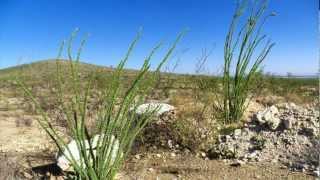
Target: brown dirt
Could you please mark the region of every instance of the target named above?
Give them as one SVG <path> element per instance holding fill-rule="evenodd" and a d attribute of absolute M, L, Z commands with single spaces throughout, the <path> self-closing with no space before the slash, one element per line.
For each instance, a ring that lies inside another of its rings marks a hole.
<path fill-rule="evenodd" d="M 314 179 L 314 177 L 304 173 L 294 173 L 283 167 L 273 164 L 247 164 L 240 167 L 232 167 L 223 161 L 211 160 L 206 160 L 197 157 L 193 154 L 187 153 L 176 153 L 174 157 L 171 152 L 158 150 L 154 152 L 143 152 L 138 160 L 135 156 L 130 157 L 126 162 L 119 176 L 119 179 L 129 180 L 132 179 L 143 179 L 148 180 L 157 179 L 161 180 L 172 179 L 229 179 L 227 180 L 240 179 L 246 180 L 249 179 Z M 54 149 L 48 138 L 40 128 L 38 124 L 35 120 L 38 116 L 27 115 L 23 110 L 13 110 L 0 108 L 0 155 L 9 155 L 11 159 L 15 161 L 21 168 L 21 173 L 27 176 L 31 174 L 31 168 L 42 166 L 47 164 L 54 163 Z M 27 126 L 17 126 L 16 122 L 20 118 L 29 118 L 33 119 L 32 123 Z"/>
<path fill-rule="evenodd" d="M 248 164 L 237 167 L 233 167 L 222 161 L 214 160 L 205 160 L 190 154 L 178 154 L 174 157 L 172 157 L 170 152 L 161 152 L 161 158 L 158 156 L 160 153 L 145 153 L 141 155 L 141 159 L 137 159 L 133 156 L 128 159 L 120 173 L 117 177 L 122 180 L 134 180 L 138 179 L 145 180 L 172 180 L 176 179 L 191 180 L 205 180 L 209 179 L 228 180 L 249 180 L 253 179 L 270 180 L 286 179 L 291 180 L 305 180 L 314 179 L 314 177 L 308 174 L 304 173 L 291 172 L 285 167 L 274 164 Z M 21 155 L 20 162 L 27 163 L 36 170 L 42 174 L 55 174 L 53 167 L 52 169 L 53 157 L 39 154 L 37 155 Z M 30 172 L 27 168 L 23 171 Z M 53 175 L 52 175 L 52 177 L 58 177 Z"/>
<path fill-rule="evenodd" d="M 238 167 L 233 167 L 222 161 L 214 160 L 206 160 L 190 155 L 183 154 L 172 157 L 169 152 L 162 152 L 161 157 L 159 157 L 155 154 L 148 154 L 140 160 L 132 159 L 127 162 L 123 173 L 122 174 L 122 179 L 159 179 L 163 180 L 182 179 L 191 179 L 189 180 L 198 179 L 219 179 L 236 180 L 241 179 L 245 180 L 254 179 L 315 179 L 311 176 L 303 173 L 294 173 L 289 171 L 284 167 L 274 164 L 249 164 Z"/>

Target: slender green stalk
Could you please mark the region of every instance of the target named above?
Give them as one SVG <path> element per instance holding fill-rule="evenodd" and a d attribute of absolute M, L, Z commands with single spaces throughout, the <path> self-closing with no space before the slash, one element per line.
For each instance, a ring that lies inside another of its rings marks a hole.
<path fill-rule="evenodd" d="M 249 5 L 247 0 L 243 0 L 238 2 L 235 12 L 232 19 L 226 39 L 224 49 L 224 65 L 222 83 L 223 92 L 221 93 L 223 97 L 217 99 L 221 102 L 214 104 L 214 108 L 220 112 L 220 118 L 226 124 L 237 122 L 241 119 L 245 110 L 248 105 L 249 101 L 255 93 L 254 91 L 251 91 L 253 83 L 255 78 L 255 74 L 260 71 L 263 62 L 269 53 L 274 44 L 270 42 L 270 40 L 265 43 L 257 57 L 252 57 L 257 50 L 257 47 L 265 40 L 266 36 L 261 34 L 261 31 L 268 17 L 272 15 L 264 15 L 267 8 L 267 0 L 259 1 L 254 1 L 248 15 L 245 14 L 246 8 Z M 240 25 L 243 16 L 246 18 L 244 25 Z M 235 69 L 230 68 L 235 64 Z"/>
<path fill-rule="evenodd" d="M 79 70 L 80 55 L 85 44 L 85 40 L 83 40 L 76 54 L 76 58 L 72 58 L 72 45 L 78 30 L 75 30 L 67 42 L 67 54 L 69 66 L 69 72 L 62 73 L 63 68 L 61 58 L 65 43 L 63 42 L 60 48 L 56 62 L 56 81 L 57 87 L 56 96 L 63 113 L 66 118 L 67 126 L 71 136 L 74 140 L 79 151 L 80 159 L 76 159 L 67 143 L 63 141 L 63 137 L 58 133 L 57 129 L 53 127 L 47 114 L 41 107 L 37 99 L 30 91 L 25 83 L 21 79 L 17 78 L 17 82 L 24 91 L 32 100 L 43 118 L 37 121 L 54 142 L 58 148 L 68 160 L 75 173 L 74 179 L 104 180 L 107 179 L 114 179 L 126 156 L 130 151 L 132 143 L 137 135 L 152 118 L 157 109 L 143 114 L 138 120 L 134 112 L 137 107 L 144 102 L 145 97 L 149 94 L 152 88 L 155 84 L 161 68 L 168 60 L 184 33 L 179 34 L 176 40 L 164 56 L 154 72 L 150 70 L 150 62 L 156 51 L 160 48 L 161 44 L 158 44 L 145 59 L 143 65 L 128 89 L 122 95 L 121 82 L 121 78 L 124 72 L 124 68 L 133 50 L 141 35 L 140 31 L 131 44 L 124 58 L 113 72 L 111 80 L 105 83 L 111 84 L 103 90 L 101 98 L 103 103 L 102 107 L 98 109 L 96 122 L 95 133 L 91 134 L 86 124 L 88 113 L 89 97 L 93 93 L 94 81 L 94 72 L 84 81 Z M 71 87 L 67 86 L 67 82 Z"/>

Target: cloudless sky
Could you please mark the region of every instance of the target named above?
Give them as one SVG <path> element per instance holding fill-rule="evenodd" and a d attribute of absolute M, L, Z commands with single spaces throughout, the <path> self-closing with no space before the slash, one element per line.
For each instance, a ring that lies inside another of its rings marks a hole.
<path fill-rule="evenodd" d="M 141 26 L 143 29 L 143 34 L 127 67 L 132 68 L 138 68 L 141 64 L 143 59 L 158 42 L 163 41 L 164 45 L 152 63 L 159 62 L 160 57 L 174 40 L 178 33 L 187 28 L 188 32 L 177 48 L 174 58 L 171 63 L 179 58 L 179 66 L 175 71 L 185 73 L 193 73 L 197 59 L 201 54 L 202 48 L 213 49 L 207 67 L 213 72 L 219 71 L 223 63 L 223 47 L 226 34 L 235 6 L 235 0 L 99 0 L 0 0 L 0 67 L 3 68 L 23 63 L 56 57 L 59 45 L 62 40 L 68 38 L 73 29 L 80 28 L 78 40 L 89 32 L 90 36 L 82 55 L 83 61 L 94 64 L 110 66 L 115 66 L 124 55 L 129 44 Z M 318 0 L 270 0 L 268 12 L 276 11 L 277 16 L 270 18 L 265 27 L 264 31 L 276 44 L 264 64 L 264 71 L 280 74 L 290 72 L 294 74 L 315 74 L 318 70 L 319 45 L 318 30 Z M 74 46 L 77 47 L 79 41 L 76 41 Z"/>

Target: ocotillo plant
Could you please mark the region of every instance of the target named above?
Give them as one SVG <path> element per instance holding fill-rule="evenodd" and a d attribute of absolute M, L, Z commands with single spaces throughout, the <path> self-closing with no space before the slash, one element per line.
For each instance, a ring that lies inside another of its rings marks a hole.
<path fill-rule="evenodd" d="M 98 110 L 98 117 L 96 120 L 96 134 L 101 136 L 95 136 L 89 133 L 89 129 L 86 125 L 88 106 L 88 99 L 92 92 L 93 79 L 94 75 L 91 75 L 88 81 L 84 82 L 79 76 L 79 66 L 80 56 L 86 40 L 82 41 L 75 58 L 73 57 L 72 46 L 76 33 L 75 31 L 67 43 L 67 54 L 70 73 L 62 73 L 62 69 L 60 61 L 65 44 L 63 42 L 60 48 L 56 63 L 57 98 L 65 116 L 68 129 L 78 148 L 80 159 L 76 159 L 75 155 L 71 153 L 70 149 L 67 145 L 63 138 L 52 124 L 49 117 L 25 83 L 17 78 L 17 81 L 26 94 L 30 97 L 43 117 L 37 121 L 54 142 L 58 148 L 65 156 L 70 163 L 75 173 L 74 179 L 81 179 L 100 180 L 113 179 L 117 173 L 130 149 L 135 137 L 150 120 L 156 110 L 148 111 L 136 121 L 134 112 L 138 105 L 142 104 L 144 99 L 148 94 L 155 83 L 161 68 L 170 56 L 184 33 L 179 34 L 177 38 L 154 71 L 150 70 L 150 61 L 156 51 L 160 48 L 161 44 L 158 44 L 145 59 L 141 68 L 132 82 L 129 87 L 124 93 L 120 93 L 121 77 L 124 72 L 124 68 L 140 36 L 140 32 L 131 44 L 124 58 L 118 65 L 113 72 L 111 80 L 107 82 L 108 86 L 105 87 L 101 96 L 103 104 Z M 64 88 L 64 83 L 71 84 L 72 91 L 67 94 Z M 66 96 L 72 95 L 71 102 Z M 115 155 L 109 152 L 117 152 Z M 69 79 L 64 76 L 70 75 Z"/>
<path fill-rule="evenodd" d="M 256 73 L 260 71 L 263 62 L 274 45 L 270 40 L 266 41 L 264 46 L 259 49 L 260 45 L 265 41 L 267 35 L 262 35 L 261 32 L 266 21 L 269 17 L 274 15 L 274 13 L 266 14 L 267 4 L 267 0 L 260 1 L 256 0 L 250 5 L 247 0 L 240 0 L 237 4 L 226 38 L 224 48 L 224 63 L 222 83 L 222 98 L 217 97 L 220 102 L 214 104 L 214 108 L 218 111 L 223 122 L 229 124 L 229 123 L 238 122 L 242 117 L 244 112 L 253 96 L 252 95 L 256 92 L 252 88 Z M 234 64 L 235 69 L 231 68 Z M 242 25 L 241 22 L 245 22 Z"/>

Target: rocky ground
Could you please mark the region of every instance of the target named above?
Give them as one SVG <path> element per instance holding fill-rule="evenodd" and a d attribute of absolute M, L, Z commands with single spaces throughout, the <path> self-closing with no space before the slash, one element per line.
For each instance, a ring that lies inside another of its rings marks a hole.
<path fill-rule="evenodd" d="M 137 151 L 130 156 L 118 177 L 120 179 L 219 179 L 315 179 L 318 164 L 317 157 L 319 148 L 319 113 L 314 106 L 302 107 L 291 104 L 279 104 L 259 113 L 241 129 L 236 129 L 231 135 L 221 135 L 217 144 L 210 151 L 197 153 L 184 149 L 174 148 L 169 144 L 169 148 L 165 150 L 155 147 Z M 43 177 L 60 179 L 56 171 L 54 155 L 55 157 L 56 150 L 35 120 L 38 116 L 27 113 L 23 109 L 23 99 L 13 97 L 0 100 L 0 179 L 8 179 L 7 176 L 16 179 L 37 179 Z M 163 127 L 163 123 L 157 124 Z"/>
<path fill-rule="evenodd" d="M 219 139 L 216 145 L 208 152 L 208 156 L 212 159 L 224 159 L 232 165 L 237 166 L 251 162 L 268 162 L 280 164 L 287 166 L 291 171 L 312 172 L 315 176 L 319 176 L 319 156 L 320 152 L 319 129 L 319 112 L 316 108 L 311 106 L 307 107 L 298 106 L 292 103 L 284 103 L 266 108 L 266 109 L 255 114 L 251 121 L 246 124 L 244 128 L 240 129 L 235 129 L 232 134 L 219 136 Z"/>

